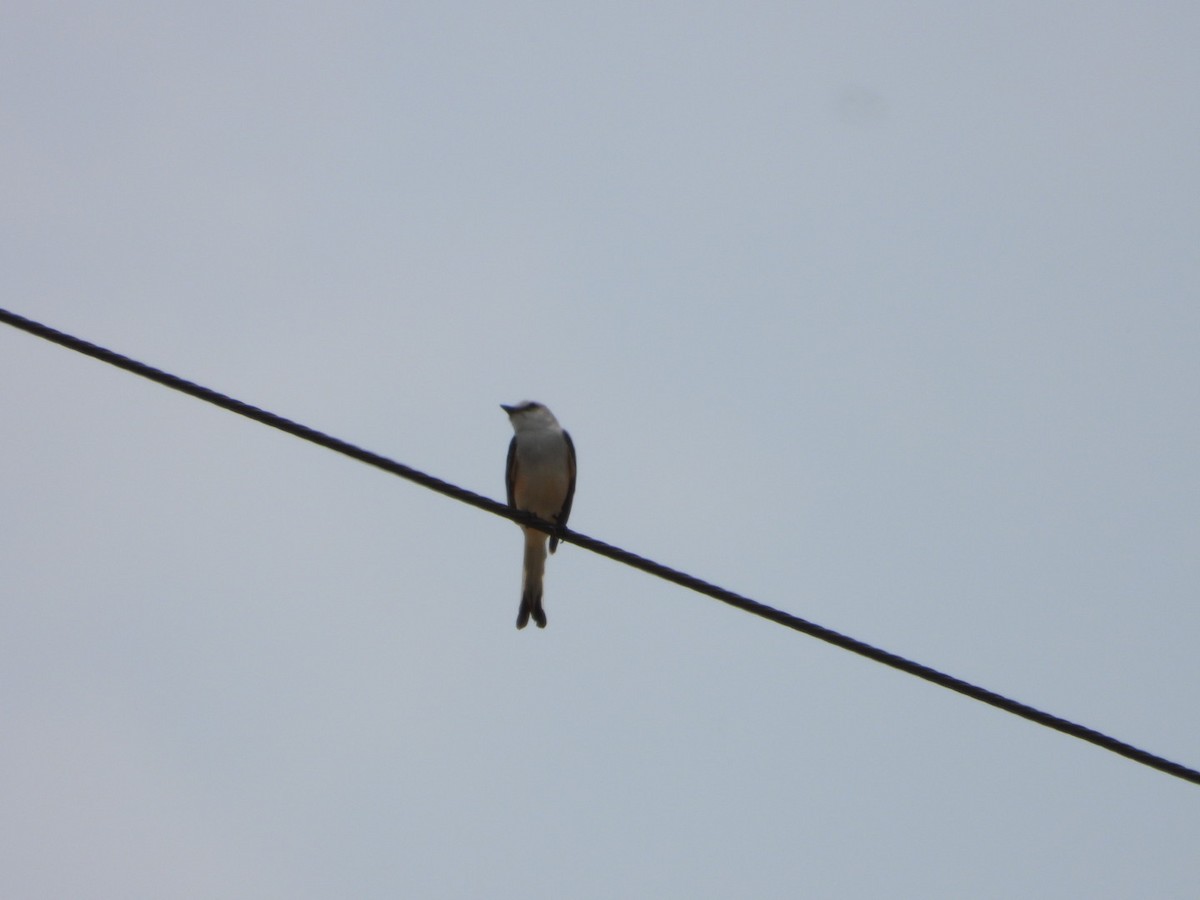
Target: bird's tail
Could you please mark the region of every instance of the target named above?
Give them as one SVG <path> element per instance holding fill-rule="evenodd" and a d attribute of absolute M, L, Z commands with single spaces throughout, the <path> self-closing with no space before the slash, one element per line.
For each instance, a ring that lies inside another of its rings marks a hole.
<path fill-rule="evenodd" d="M 547 535 L 535 529 L 525 529 L 524 571 L 521 603 L 516 625 L 518 629 L 525 628 L 531 616 L 539 628 L 544 628 L 547 622 L 542 604 L 544 567 L 547 555 L 546 545 Z"/>

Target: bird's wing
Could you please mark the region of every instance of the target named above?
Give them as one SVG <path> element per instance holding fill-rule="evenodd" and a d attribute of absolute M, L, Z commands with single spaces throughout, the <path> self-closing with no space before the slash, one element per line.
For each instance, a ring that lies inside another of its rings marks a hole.
<path fill-rule="evenodd" d="M 507 501 L 509 506 L 515 508 L 515 493 L 516 471 L 517 462 L 516 457 L 516 450 L 517 444 L 515 434 L 510 443 L 507 456 L 505 481 L 506 485 Z"/>
<path fill-rule="evenodd" d="M 571 511 L 576 484 L 576 456 L 573 442 L 568 433 L 563 430 L 563 436 L 566 443 L 568 454 L 569 483 L 566 495 L 561 509 L 555 518 L 556 524 L 565 528 Z M 554 552 L 558 543 L 558 538 L 552 535 L 549 544 L 550 552 Z"/>

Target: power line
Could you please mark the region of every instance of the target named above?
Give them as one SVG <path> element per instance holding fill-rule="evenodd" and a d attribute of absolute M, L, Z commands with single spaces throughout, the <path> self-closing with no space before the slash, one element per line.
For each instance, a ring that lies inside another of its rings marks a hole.
<path fill-rule="evenodd" d="M 903 657 L 795 616 L 633 553 L 572 530 L 562 529 L 493 500 L 319 431 L 0 308 L 0 321 L 45 339 L 375 467 L 494 514 L 558 535 L 560 539 L 761 617 L 1063 733 L 1199 786 L 1200 771 L 1179 764 L 1084 726 L 1053 715 Z"/>

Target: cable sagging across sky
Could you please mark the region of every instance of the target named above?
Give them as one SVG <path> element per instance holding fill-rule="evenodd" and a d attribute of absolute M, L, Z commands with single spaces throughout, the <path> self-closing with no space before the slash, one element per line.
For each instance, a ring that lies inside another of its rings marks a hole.
<path fill-rule="evenodd" d="M 0 321 L 42 338 L 375 467 L 491 513 L 550 533 L 567 542 L 784 626 L 933 683 L 1200 786 L 1200 771 L 1151 753 L 1090 728 L 1053 715 L 896 654 L 842 634 L 594 538 L 545 522 L 501 503 L 319 431 L 6 310 L 0 308 Z"/>

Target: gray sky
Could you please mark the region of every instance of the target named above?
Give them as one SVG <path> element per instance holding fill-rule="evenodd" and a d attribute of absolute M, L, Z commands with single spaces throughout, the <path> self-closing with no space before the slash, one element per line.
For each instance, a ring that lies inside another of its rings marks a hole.
<path fill-rule="evenodd" d="M 835 4 L 21 4 L 0 14 L 0 304 L 498 498 L 510 428 L 498 404 L 532 397 L 550 405 L 575 438 L 581 468 L 572 524 L 579 529 L 1195 767 L 1199 764 L 1200 265 L 1200 14 L 1194 4 Z M 1187 784 L 565 545 L 547 567 L 547 631 L 514 631 L 522 541 L 511 524 L 10 329 L 0 328 L 4 540 L 0 542 L 0 894 L 9 897 L 1195 897 L 1200 791 Z"/>

